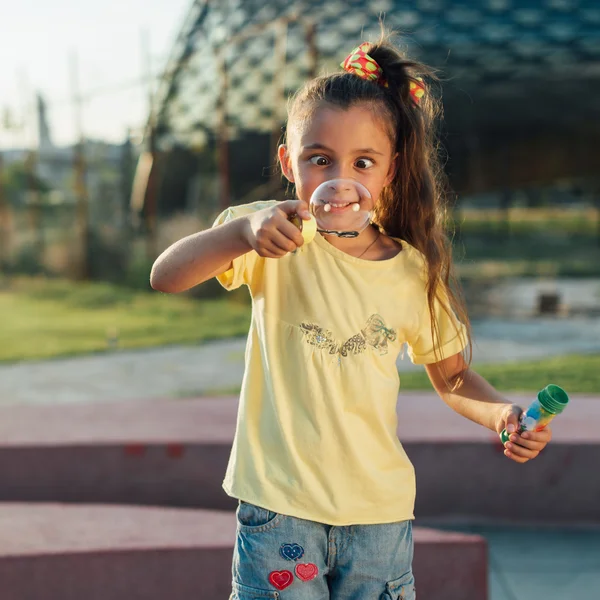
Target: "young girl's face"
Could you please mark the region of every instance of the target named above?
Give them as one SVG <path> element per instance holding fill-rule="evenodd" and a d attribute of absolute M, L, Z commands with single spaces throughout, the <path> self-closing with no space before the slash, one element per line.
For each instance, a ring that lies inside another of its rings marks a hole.
<path fill-rule="evenodd" d="M 360 203 L 363 210 L 372 210 L 384 187 L 390 183 L 395 173 L 395 158 L 391 139 L 381 120 L 367 104 L 357 104 L 345 110 L 326 104 L 315 109 L 310 118 L 299 128 L 291 127 L 288 136 L 288 145 L 279 147 L 279 157 L 284 175 L 295 184 L 298 198 L 308 203 L 315 189 L 323 182 L 334 179 L 353 179 L 365 186 L 371 195 L 370 206 Z"/>

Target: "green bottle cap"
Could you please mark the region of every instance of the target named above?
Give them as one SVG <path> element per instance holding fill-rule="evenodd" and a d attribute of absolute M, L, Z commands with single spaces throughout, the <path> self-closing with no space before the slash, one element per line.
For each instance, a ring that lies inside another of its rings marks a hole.
<path fill-rule="evenodd" d="M 554 384 L 550 384 L 538 393 L 538 399 L 540 403 L 546 411 L 552 414 L 557 415 L 563 412 L 569 401 L 568 395 L 566 393 L 562 388 Z"/>

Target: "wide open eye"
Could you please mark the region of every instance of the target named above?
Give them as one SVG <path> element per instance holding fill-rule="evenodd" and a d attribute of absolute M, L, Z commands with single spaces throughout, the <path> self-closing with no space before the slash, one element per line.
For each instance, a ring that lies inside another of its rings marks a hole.
<path fill-rule="evenodd" d="M 322 155 L 315 155 L 311 157 L 310 157 L 309 161 L 313 164 L 319 166 L 326 166 L 331 163 L 329 163 L 329 159 Z"/>
<path fill-rule="evenodd" d="M 356 161 L 355 166 L 359 168 L 360 169 L 366 169 L 370 168 L 374 165 L 373 161 L 367 158 L 361 158 Z"/>

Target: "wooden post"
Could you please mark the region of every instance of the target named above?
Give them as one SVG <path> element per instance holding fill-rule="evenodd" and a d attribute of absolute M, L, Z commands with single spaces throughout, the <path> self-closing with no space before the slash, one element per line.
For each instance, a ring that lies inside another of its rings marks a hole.
<path fill-rule="evenodd" d="M 219 202 L 221 210 L 223 210 L 230 206 L 230 185 L 229 178 L 230 174 L 228 138 L 227 109 L 228 77 L 225 53 L 222 49 L 218 63 L 218 71 L 220 82 L 220 87 L 217 101 L 216 112 L 217 116 L 216 141 L 217 164 L 219 179 Z"/>
<path fill-rule="evenodd" d="M 131 137 L 131 131 L 128 130 L 126 138 L 121 148 L 120 163 L 120 180 L 121 200 L 120 205 L 121 211 L 119 226 L 123 232 L 126 232 L 128 238 L 132 228 L 132 223 L 130 202 L 134 178 L 134 161 Z"/>
<path fill-rule="evenodd" d="M 8 259 L 10 247 L 9 240 L 8 206 L 5 195 L 3 181 L 3 157 L 0 151 L 0 272 L 5 270 L 8 266 Z"/>
<path fill-rule="evenodd" d="M 76 201 L 76 209 L 75 214 L 78 258 L 76 268 L 76 276 L 80 279 L 87 279 L 89 275 L 89 199 L 86 181 L 85 142 L 83 130 L 82 101 L 79 91 L 77 55 L 73 52 L 70 63 L 72 95 L 75 122 L 78 141 L 74 147 L 73 161 L 74 173 L 74 193 Z"/>
<path fill-rule="evenodd" d="M 157 172 L 156 149 L 156 135 L 154 126 L 150 122 L 149 127 L 148 141 L 151 166 L 148 175 L 145 196 L 146 255 L 149 260 L 155 260 L 158 255 L 157 216 L 158 208 Z"/>
<path fill-rule="evenodd" d="M 282 138 L 282 126 L 285 121 L 285 109 L 286 103 L 285 84 L 288 24 L 285 20 L 278 22 L 275 29 L 274 50 L 273 96 L 271 147 L 271 158 L 274 162 L 274 166 L 270 171 L 272 189 L 277 190 L 277 183 L 280 179 L 279 169 L 277 167 L 277 152 L 279 144 Z"/>
<path fill-rule="evenodd" d="M 317 30 L 315 23 L 307 23 L 305 31 L 305 36 L 307 48 L 308 49 L 309 67 L 307 75 L 309 80 L 317 76 L 319 53 L 318 55 L 317 36 L 316 34 Z"/>
<path fill-rule="evenodd" d="M 42 219 L 42 211 L 41 196 L 39 188 L 39 181 L 36 172 L 37 155 L 34 150 L 29 151 L 25 162 L 27 178 L 27 193 L 28 213 L 30 225 L 34 240 L 33 244 L 36 262 L 39 266 L 43 266 L 45 249 L 45 243 Z"/>
<path fill-rule="evenodd" d="M 142 71 L 148 85 L 147 90 L 149 120 L 148 125 L 148 136 L 149 150 L 151 157 L 151 167 L 148 177 L 146 191 L 145 212 L 146 234 L 146 256 L 150 261 L 154 261 L 158 255 L 158 196 L 157 165 L 156 126 L 152 73 L 152 64 L 149 34 L 144 29 L 141 33 L 141 52 L 143 59 Z"/>

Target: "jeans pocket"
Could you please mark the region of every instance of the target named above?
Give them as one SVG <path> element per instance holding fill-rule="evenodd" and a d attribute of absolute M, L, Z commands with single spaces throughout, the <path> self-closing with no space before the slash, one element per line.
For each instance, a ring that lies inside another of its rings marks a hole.
<path fill-rule="evenodd" d="M 263 590 L 240 584 L 234 581 L 232 584 L 232 594 L 229 600 L 253 600 L 276 599 L 280 598 L 280 594 L 274 590 Z"/>
<path fill-rule="evenodd" d="M 412 571 L 410 571 L 401 577 L 391 581 L 386 584 L 386 590 L 381 597 L 381 600 L 415 600 L 416 596 L 415 583 Z"/>
<path fill-rule="evenodd" d="M 238 525 L 242 530 L 249 531 L 264 531 L 272 527 L 276 526 L 281 518 L 280 514 L 268 510 L 240 500 L 236 514 Z"/>

